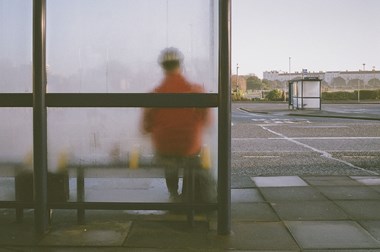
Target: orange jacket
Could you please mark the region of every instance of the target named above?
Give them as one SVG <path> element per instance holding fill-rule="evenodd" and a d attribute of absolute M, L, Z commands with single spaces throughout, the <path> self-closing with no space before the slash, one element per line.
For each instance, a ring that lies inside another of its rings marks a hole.
<path fill-rule="evenodd" d="M 209 114 L 208 109 L 192 108 L 150 108 L 144 110 L 143 127 L 144 131 L 150 133 L 156 152 L 161 155 L 180 156 L 188 156 L 198 154 L 202 145 L 202 138 L 203 130 L 209 120 Z M 157 93 L 202 93 L 203 89 L 201 86 L 192 84 L 186 81 L 182 75 L 178 74 L 169 74 L 163 81 L 154 91 Z"/>

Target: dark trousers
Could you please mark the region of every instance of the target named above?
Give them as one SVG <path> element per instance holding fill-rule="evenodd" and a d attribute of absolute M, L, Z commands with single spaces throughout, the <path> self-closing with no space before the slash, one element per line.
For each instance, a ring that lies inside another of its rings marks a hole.
<path fill-rule="evenodd" d="M 179 179 L 179 173 L 180 169 L 184 169 L 182 194 L 186 195 L 187 190 L 188 186 L 188 175 L 191 168 L 193 173 L 201 169 L 200 157 L 197 154 L 196 156 L 184 157 L 168 156 L 158 155 L 158 161 L 159 165 L 163 166 L 165 170 L 166 183 L 168 190 L 171 195 L 178 195 Z"/>

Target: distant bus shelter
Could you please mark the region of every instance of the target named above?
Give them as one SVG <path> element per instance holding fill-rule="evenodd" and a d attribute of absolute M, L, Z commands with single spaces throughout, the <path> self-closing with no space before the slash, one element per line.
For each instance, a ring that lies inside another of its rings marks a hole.
<path fill-rule="evenodd" d="M 321 109 L 321 79 L 312 77 L 306 77 L 299 79 L 295 79 L 288 82 L 289 86 L 289 108 L 296 109 Z"/>

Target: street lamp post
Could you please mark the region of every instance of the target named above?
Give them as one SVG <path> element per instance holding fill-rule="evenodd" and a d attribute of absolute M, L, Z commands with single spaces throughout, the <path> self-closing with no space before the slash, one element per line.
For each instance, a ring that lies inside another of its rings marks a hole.
<path fill-rule="evenodd" d="M 291 57 L 289 57 L 289 71 L 288 76 L 289 74 L 289 80 L 291 80 Z M 286 103 L 286 83 L 285 81 L 284 94 L 284 100 Z M 290 98 L 290 93 L 289 96 Z"/>

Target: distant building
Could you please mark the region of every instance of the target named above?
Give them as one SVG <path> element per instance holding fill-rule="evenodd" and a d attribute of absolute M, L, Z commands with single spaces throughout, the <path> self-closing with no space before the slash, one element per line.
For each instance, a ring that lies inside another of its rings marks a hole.
<path fill-rule="evenodd" d="M 293 79 L 305 77 L 319 77 L 322 81 L 322 85 L 324 89 L 353 89 L 358 87 L 362 88 L 371 89 L 376 89 L 380 88 L 380 71 L 374 70 L 364 71 L 366 70 L 360 70 L 358 71 L 343 71 L 311 72 L 299 72 L 291 73 L 275 71 L 265 71 L 263 74 L 263 79 L 273 81 L 286 82 Z"/>

